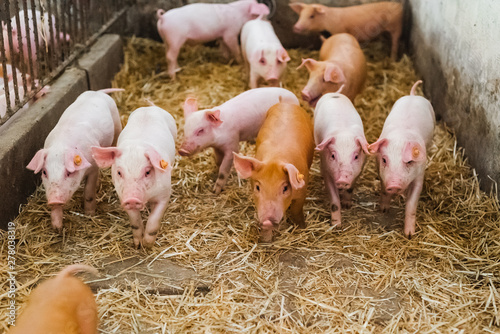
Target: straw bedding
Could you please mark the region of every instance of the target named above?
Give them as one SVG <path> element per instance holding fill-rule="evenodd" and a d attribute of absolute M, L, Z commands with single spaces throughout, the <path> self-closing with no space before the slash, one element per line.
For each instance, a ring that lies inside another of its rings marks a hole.
<path fill-rule="evenodd" d="M 24 301 L 35 286 L 69 264 L 82 261 L 104 272 L 111 259 L 141 259 L 141 267 L 130 265 L 116 275 L 114 283 L 100 288 L 96 293 L 102 333 L 321 333 L 414 332 L 459 333 L 500 332 L 500 263 L 500 219 L 497 199 L 479 190 L 477 176 L 468 164 L 451 131 L 442 124 L 438 124 L 429 154 L 425 183 L 417 211 L 417 235 L 409 241 L 402 234 L 405 200 L 394 199 L 388 214 L 377 212 L 379 183 L 373 158 L 368 160 L 354 195 L 353 209 L 343 211 L 342 228 L 330 228 L 328 204 L 316 157 L 313 165 L 305 210 L 308 229 L 296 230 L 285 222 L 272 245 L 257 244 L 258 232 L 248 181 L 239 179 L 233 169 L 226 188 L 219 197 L 211 193 L 216 175 L 212 151 L 208 150 L 189 159 L 177 156 L 173 174 L 173 193 L 155 246 L 151 251 L 133 250 L 131 231 L 127 217 L 120 207 L 107 169 L 102 172 L 96 217 L 82 215 L 82 189 L 78 192 L 65 210 L 64 232 L 61 236 L 52 231 L 44 194 L 41 187 L 33 194 L 16 219 L 18 306 Z M 244 67 L 224 60 L 217 49 L 204 46 L 185 47 L 178 60 L 183 69 L 174 83 L 167 78 L 163 45 L 148 40 L 133 38 L 127 41 L 124 64 L 112 86 L 125 88 L 127 92 L 114 94 L 124 123 L 135 108 L 147 105 L 146 98 L 173 114 L 179 127 L 178 145 L 182 138 L 182 102 L 189 93 L 197 94 L 201 109 L 218 105 L 244 91 L 247 84 Z M 365 90 L 354 103 L 363 119 L 368 142 L 375 141 L 394 102 L 408 92 L 417 78 L 410 59 L 405 56 L 397 63 L 387 59 L 388 47 L 383 41 L 372 42 L 364 48 L 368 62 L 368 77 Z M 152 277 L 161 278 L 161 273 L 147 271 L 157 263 L 168 260 L 173 269 L 191 271 L 190 279 L 166 282 L 175 287 L 169 295 L 154 289 L 146 289 L 141 281 L 123 277 L 126 272 L 143 272 Z M 296 70 L 301 58 L 317 57 L 317 51 L 290 50 L 291 60 L 283 86 L 298 95 L 308 79 L 306 69 Z M 3 256 L 0 282 L 3 302 L 7 300 L 7 262 Z M 251 155 L 255 152 L 253 143 L 241 143 L 242 152 Z M 2 254 L 7 254 L 6 232 L 2 232 Z M 86 277 L 91 285 L 108 278 Z M 7 303 L 1 302 L 1 314 L 7 314 Z M 2 329 L 8 326 L 2 316 Z"/>

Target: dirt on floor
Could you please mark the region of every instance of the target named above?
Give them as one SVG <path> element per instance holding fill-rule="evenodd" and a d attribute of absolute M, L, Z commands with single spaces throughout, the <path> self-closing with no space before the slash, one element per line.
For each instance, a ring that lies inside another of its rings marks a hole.
<path fill-rule="evenodd" d="M 156 244 L 152 250 L 134 250 L 127 214 L 121 209 L 108 170 L 102 170 L 96 217 L 82 214 L 82 190 L 78 191 L 65 209 L 63 234 L 53 232 L 43 189 L 36 190 L 15 220 L 16 250 L 16 305 L 22 307 L 31 290 L 69 264 L 81 262 L 94 266 L 102 273 L 100 277 L 83 276 L 95 292 L 102 333 L 369 333 L 443 333 L 500 333 L 500 218 L 497 198 L 481 192 L 475 173 L 468 164 L 451 131 L 438 122 L 428 160 L 425 183 L 417 211 L 417 233 L 410 241 L 402 235 L 405 199 L 394 199 L 388 214 L 378 212 L 379 183 L 373 157 L 369 159 L 355 191 L 353 208 L 342 211 L 343 223 L 339 229 L 329 225 L 330 211 L 316 156 L 313 164 L 305 209 L 307 228 L 299 231 L 285 221 L 272 244 L 260 244 L 249 182 L 239 179 L 233 168 L 225 190 L 217 197 L 212 191 L 216 175 L 212 150 L 207 150 L 190 158 L 177 156 L 173 171 L 171 201 L 164 216 Z M 196 94 L 201 109 L 219 105 L 247 89 L 247 75 L 244 67 L 222 58 L 218 49 L 204 46 L 185 47 L 178 61 L 182 68 L 175 83 L 167 77 L 163 45 L 146 39 L 128 39 L 125 49 L 125 63 L 112 84 L 127 91 L 114 94 L 124 125 L 133 109 L 148 105 L 146 98 L 173 114 L 179 129 L 178 144 L 182 141 L 182 103 L 188 94 Z M 389 48 L 384 40 L 364 45 L 369 70 L 365 90 L 356 98 L 355 105 L 363 120 L 368 141 L 376 141 L 385 118 L 396 100 L 407 93 L 418 78 L 407 55 L 394 63 L 388 58 Z M 290 60 L 283 86 L 299 96 L 308 78 L 306 69 L 296 70 L 302 58 L 318 58 L 318 51 L 290 50 Z M 2 231 L 0 287 L 2 320 L 0 328 L 6 330 L 9 296 L 8 232 Z M 254 154 L 254 143 L 240 143 L 242 153 Z M 313 115 L 308 105 L 301 101 L 303 107 Z"/>

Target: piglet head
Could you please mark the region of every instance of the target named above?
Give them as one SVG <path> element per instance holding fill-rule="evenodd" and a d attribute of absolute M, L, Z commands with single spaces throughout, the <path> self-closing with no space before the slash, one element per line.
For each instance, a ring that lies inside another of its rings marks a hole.
<path fill-rule="evenodd" d="M 303 176 L 294 165 L 273 162 L 269 163 L 265 163 L 253 158 L 234 153 L 234 165 L 238 173 L 241 178 L 251 178 L 252 182 L 254 200 L 257 210 L 259 222 L 263 231 L 271 231 L 278 226 L 286 211 L 291 204 L 293 192 L 298 190 L 305 186 L 304 174 Z M 263 236 L 267 234 L 264 241 L 270 241 L 271 233 L 264 233 Z"/>
<path fill-rule="evenodd" d="M 302 66 L 306 67 L 309 72 L 309 79 L 306 85 L 302 91 L 302 98 L 307 101 L 313 108 L 324 93 L 337 92 L 346 80 L 342 70 L 338 65 L 328 62 L 318 61 L 309 58 L 302 60 L 302 64 L 297 69 L 301 68 Z"/>
<path fill-rule="evenodd" d="M 305 34 L 311 32 L 324 30 L 322 23 L 325 19 L 326 7 L 322 5 L 318 4 L 314 4 L 294 3 L 289 3 L 292 10 L 299 14 L 299 18 L 293 28 L 293 32 L 300 34 Z"/>
<path fill-rule="evenodd" d="M 93 156 L 97 164 L 101 167 L 112 167 L 112 180 L 118 195 L 125 210 L 143 210 L 149 199 L 157 195 L 154 190 L 158 175 L 165 173 L 170 173 L 172 167 L 166 158 L 162 158 L 154 148 L 147 146 L 146 148 L 128 149 L 123 150 L 119 148 L 113 147 L 104 148 L 98 147 L 92 147 Z"/>
<path fill-rule="evenodd" d="M 316 151 L 320 151 L 330 173 L 333 177 L 335 184 L 338 189 L 351 189 L 356 180 L 363 168 L 368 150 L 368 144 L 364 136 L 340 135 L 327 138 L 316 147 Z"/>
<path fill-rule="evenodd" d="M 42 182 L 45 188 L 49 206 L 61 206 L 67 202 L 78 188 L 88 168 L 92 166 L 90 162 L 85 157 L 78 149 L 61 149 L 52 148 L 48 149 L 42 149 L 37 152 L 26 168 L 33 170 L 35 173 L 42 172 Z"/>
<path fill-rule="evenodd" d="M 290 59 L 285 49 L 282 47 L 276 50 L 274 49 L 258 50 L 251 56 L 250 61 L 252 65 L 252 71 L 257 72 L 259 76 L 264 78 L 268 82 L 275 86 L 279 86 L 279 81 L 281 77 L 283 72 L 286 68 L 287 63 Z"/>
<path fill-rule="evenodd" d="M 417 141 L 392 138 L 381 138 L 374 143 L 368 146 L 368 150 L 372 153 L 377 155 L 378 166 L 380 175 L 385 192 L 392 194 L 404 194 L 409 185 L 419 177 L 422 177 L 425 169 L 426 155 L 425 145 Z"/>
<path fill-rule="evenodd" d="M 179 150 L 179 154 L 183 156 L 188 156 L 196 153 L 214 144 L 214 131 L 222 125 L 221 114 L 219 109 L 209 109 L 198 111 L 197 100 L 189 96 L 184 103 L 184 116 L 185 120 L 184 129 L 184 139 L 180 149 Z"/>

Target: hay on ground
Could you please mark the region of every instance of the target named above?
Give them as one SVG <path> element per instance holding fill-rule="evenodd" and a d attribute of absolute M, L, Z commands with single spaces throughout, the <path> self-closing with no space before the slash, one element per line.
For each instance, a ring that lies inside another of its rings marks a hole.
<path fill-rule="evenodd" d="M 136 257 L 149 266 L 160 259 L 168 259 L 177 265 L 194 271 L 197 279 L 178 283 L 180 292 L 171 296 L 145 290 L 137 280 L 100 289 L 96 294 L 102 333 L 260 333 L 413 332 L 482 333 L 500 331 L 500 242 L 500 219 L 497 199 L 480 191 L 476 175 L 467 162 L 451 130 L 438 123 L 429 156 L 425 182 L 417 213 L 417 235 L 409 241 L 402 234 L 404 200 L 395 199 L 388 214 L 377 212 L 379 184 L 373 159 L 369 159 L 355 192 L 353 209 L 342 211 L 343 224 L 341 228 L 330 227 L 328 204 L 316 156 L 313 164 L 305 209 L 307 229 L 298 231 L 285 223 L 273 245 L 257 244 L 258 232 L 248 181 L 238 179 L 233 168 L 225 191 L 218 197 L 212 193 L 216 172 L 212 152 L 208 150 L 189 159 L 177 156 L 173 172 L 173 192 L 154 250 L 134 250 L 128 218 L 120 207 L 107 170 L 102 172 L 96 217 L 82 215 L 82 190 L 78 192 L 65 210 L 64 233 L 60 236 L 52 230 L 44 193 L 40 188 L 32 195 L 15 220 L 17 244 L 16 255 L 17 302 L 20 306 L 35 286 L 69 264 L 82 261 L 103 271 L 110 258 L 125 259 Z M 217 106 L 247 89 L 247 81 L 243 67 L 224 60 L 217 49 L 201 46 L 185 47 L 178 60 L 182 68 L 175 83 L 168 80 L 163 45 L 146 39 L 131 38 L 125 46 L 125 62 L 113 85 L 127 91 L 114 94 L 124 123 L 134 109 L 147 105 L 146 98 L 173 114 L 179 128 L 178 144 L 182 138 L 182 102 L 189 93 L 197 94 L 201 108 Z M 381 41 L 367 45 L 368 77 L 365 89 L 355 104 L 363 119 L 368 142 L 373 142 L 380 133 L 384 120 L 396 99 L 407 94 L 417 78 L 411 60 L 406 56 L 396 63 L 387 59 L 387 46 Z M 308 79 L 306 69 L 296 70 L 301 58 L 317 57 L 318 51 L 290 50 L 291 59 L 283 86 L 298 95 Z M 8 265 L 6 255 L 0 263 L 1 313 L 7 315 Z M 254 144 L 241 143 L 242 152 L 253 155 Z M 7 232 L 2 232 L 2 254 L 7 255 Z M 204 294 L 197 293 L 200 284 L 210 287 Z M 4 329 L 8 326 L 4 316 L 0 325 Z"/>

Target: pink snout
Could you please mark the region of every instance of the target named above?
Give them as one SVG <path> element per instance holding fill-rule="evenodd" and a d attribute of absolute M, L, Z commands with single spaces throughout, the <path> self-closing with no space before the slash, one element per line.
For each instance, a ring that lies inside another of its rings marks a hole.
<path fill-rule="evenodd" d="M 301 93 L 302 97 L 303 100 L 307 102 L 309 102 L 311 100 L 311 96 L 309 92 L 305 90 L 304 89 Z"/>
<path fill-rule="evenodd" d="M 261 223 L 261 228 L 264 230 L 270 230 L 274 228 L 274 225 L 272 221 L 270 220 L 266 220 Z"/>
<path fill-rule="evenodd" d="M 298 33 L 298 34 L 302 33 L 302 30 L 304 30 L 296 25 L 294 25 L 293 30 L 294 33 Z"/>
<path fill-rule="evenodd" d="M 144 203 L 140 200 L 139 199 L 134 197 L 129 197 L 131 198 L 128 198 L 122 202 L 122 205 L 125 210 L 142 210 L 144 207 Z"/>
<path fill-rule="evenodd" d="M 185 149 L 181 148 L 178 151 L 179 155 L 183 156 L 187 156 L 190 155 L 190 152 Z"/>
<path fill-rule="evenodd" d="M 48 205 L 51 207 L 57 206 L 61 206 L 65 204 L 65 202 L 59 199 L 51 199 L 49 200 L 48 201 Z"/>
<path fill-rule="evenodd" d="M 402 186 L 399 184 L 391 184 L 386 187 L 386 192 L 389 194 L 398 194 L 402 192 Z"/>
<path fill-rule="evenodd" d="M 351 183 L 345 180 L 339 180 L 341 181 L 336 181 L 336 187 L 341 190 L 346 190 L 351 188 Z"/>

